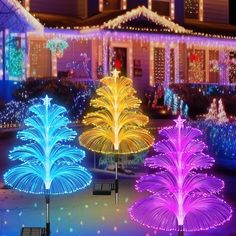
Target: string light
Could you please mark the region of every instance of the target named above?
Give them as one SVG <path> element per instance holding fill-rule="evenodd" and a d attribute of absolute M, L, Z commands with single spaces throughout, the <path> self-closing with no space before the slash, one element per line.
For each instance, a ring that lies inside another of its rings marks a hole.
<path fill-rule="evenodd" d="M 178 83 L 176 84 L 180 83 L 180 68 L 179 70 L 180 66 L 180 56 L 179 45 L 175 45 L 174 50 L 174 63 L 173 61 L 175 71 L 174 74 L 174 79 L 173 83 Z"/>
<path fill-rule="evenodd" d="M 170 81 L 170 75 L 171 71 L 170 73 L 171 65 L 171 57 L 170 53 L 171 54 L 170 46 L 168 43 L 165 47 L 165 58 L 164 56 L 165 64 L 165 72 L 164 70 L 165 80 L 164 85 L 165 87 L 169 87 Z"/>
<path fill-rule="evenodd" d="M 45 29 L 45 34 L 32 33 L 28 33 L 30 39 L 36 37 L 49 38 L 57 37 L 61 38 L 75 40 L 79 41 L 80 40 L 95 40 L 99 38 L 106 39 L 115 40 L 124 42 L 128 40 L 138 40 L 150 42 L 158 42 L 160 43 L 165 42 L 174 43 L 172 42 L 179 43 L 184 43 L 188 45 L 197 45 L 200 47 L 207 47 L 214 50 L 218 49 L 221 50 L 224 46 L 229 50 L 234 50 L 236 43 L 233 37 L 225 37 L 227 36 L 222 37 L 217 35 L 212 35 L 204 36 L 204 34 L 194 34 L 182 36 L 177 34 L 165 34 L 163 33 L 155 34 L 155 32 L 121 32 L 114 30 L 115 31 L 103 30 L 96 30 L 90 29 L 92 30 L 83 33 L 76 30 L 72 30 L 66 31 L 68 30 L 50 29 Z"/>
<path fill-rule="evenodd" d="M 23 49 L 21 48 L 20 47 L 20 41 L 19 43 L 20 38 L 15 37 L 11 35 L 10 34 L 7 40 L 8 48 L 6 58 L 6 66 L 8 71 L 8 75 L 11 77 L 16 78 L 22 78 L 24 73 L 23 65 L 24 61 L 24 57 L 25 53 Z"/>
<path fill-rule="evenodd" d="M 205 116 L 205 120 L 209 120 L 213 121 L 217 120 L 218 109 L 217 108 L 216 98 L 213 98 L 213 100 L 208 111 L 208 112 Z"/>
<path fill-rule="evenodd" d="M 164 103 L 170 111 L 171 109 L 173 113 L 174 114 L 178 114 L 178 113 L 184 116 L 184 117 L 188 117 L 188 109 L 189 109 L 187 104 L 176 94 L 169 88 L 165 88 L 164 93 Z"/>
<path fill-rule="evenodd" d="M 6 103 L 4 108 L 0 113 L 0 127 L 3 128 L 15 128 L 21 126 L 27 114 L 27 108 L 28 108 L 24 102 L 16 101 L 12 101 L 8 103 Z"/>
<path fill-rule="evenodd" d="M 220 99 L 218 103 L 218 110 L 217 119 L 218 123 L 222 124 L 223 123 L 229 122 L 229 119 L 227 117 L 223 104 L 222 99 Z"/>
<path fill-rule="evenodd" d="M 236 127 L 236 123 L 234 122 L 218 123 L 217 121 L 211 120 L 206 121 L 204 120 L 198 120 L 200 121 L 191 122 L 192 126 L 193 126 L 201 130 L 203 134 L 203 139 L 206 143 L 209 149 L 209 152 L 216 156 L 216 160 L 218 164 L 219 165 L 223 167 L 231 169 L 235 167 L 236 149 L 236 132 L 235 134 Z"/>
<path fill-rule="evenodd" d="M 17 101 L 13 101 L 6 103 L 4 107 L 0 112 L 0 128 L 11 128 L 22 127 L 23 121 L 28 115 L 28 110 L 31 105 L 38 103 L 38 99 L 33 97 L 36 90 L 41 92 L 46 87 L 52 87 L 61 88 L 63 91 L 63 95 L 67 95 L 69 94 L 73 95 L 73 99 L 66 105 L 70 108 L 68 112 L 74 124 L 79 123 L 84 113 L 95 90 L 95 84 L 91 81 L 80 85 L 87 89 L 75 86 L 70 82 L 66 81 L 54 80 L 43 80 L 28 80 L 21 84 L 20 87 L 16 90 L 15 94 Z M 61 96 L 57 88 L 56 96 Z"/>

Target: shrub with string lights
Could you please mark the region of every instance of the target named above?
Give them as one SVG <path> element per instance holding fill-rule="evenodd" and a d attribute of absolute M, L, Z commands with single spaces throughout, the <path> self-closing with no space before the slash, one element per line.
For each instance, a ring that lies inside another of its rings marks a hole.
<path fill-rule="evenodd" d="M 216 158 L 216 163 L 220 168 L 235 169 L 236 169 L 236 122 L 219 123 L 215 121 L 204 121 L 200 120 L 200 121 L 191 122 L 191 125 L 201 130 L 203 134 L 203 138 L 204 142 L 208 145 L 209 150 Z"/>

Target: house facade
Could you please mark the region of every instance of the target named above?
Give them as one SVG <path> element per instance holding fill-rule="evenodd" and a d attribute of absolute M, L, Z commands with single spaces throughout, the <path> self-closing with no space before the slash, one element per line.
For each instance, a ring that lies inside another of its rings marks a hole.
<path fill-rule="evenodd" d="M 19 80 L 32 77 L 40 78 L 51 77 L 68 78 L 75 81 L 84 80 L 96 80 L 105 75 L 109 75 L 111 70 L 115 68 L 120 70 L 122 74 L 132 78 L 136 87 L 141 89 L 159 83 L 167 86 L 172 83 L 209 83 L 228 84 L 236 82 L 236 64 L 235 60 L 236 42 L 236 27 L 228 23 L 234 23 L 229 7 L 232 2 L 227 0 L 191 0 L 185 1 L 163 0 L 142 0 L 138 1 L 126 0 L 99 0 L 95 1 L 89 0 L 71 0 L 69 4 L 65 1 L 48 0 L 47 4 L 42 0 L 24 0 L 23 4 L 27 10 L 36 15 L 44 25 L 44 31 L 27 32 L 27 50 L 25 58 L 25 76 L 17 79 Z M 47 47 L 48 42 L 59 39 L 67 43 L 68 47 L 61 52 L 59 56 L 54 51 Z"/>
<path fill-rule="evenodd" d="M 23 0 L 26 7 L 30 12 L 39 13 L 62 14 L 60 15 L 77 16 L 86 18 L 99 13 L 108 11 L 127 10 L 131 10 L 139 6 L 144 6 L 160 15 L 171 17 L 171 19 L 182 23 L 185 19 L 193 19 L 197 21 L 208 22 L 231 24 L 235 24 L 235 0 L 177 0 L 135 0 L 137 1 L 129 0 L 71 0 L 68 2 L 64 1 L 48 0 L 49 4 L 45 4 L 45 0 Z"/>

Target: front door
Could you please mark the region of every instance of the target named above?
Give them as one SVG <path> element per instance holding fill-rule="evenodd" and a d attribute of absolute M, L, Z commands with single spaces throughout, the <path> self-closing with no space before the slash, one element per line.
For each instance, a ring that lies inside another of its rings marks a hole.
<path fill-rule="evenodd" d="M 114 47 L 112 51 L 111 62 L 111 70 L 116 69 L 121 72 L 120 75 L 123 76 L 127 76 L 127 48 L 119 47 Z"/>

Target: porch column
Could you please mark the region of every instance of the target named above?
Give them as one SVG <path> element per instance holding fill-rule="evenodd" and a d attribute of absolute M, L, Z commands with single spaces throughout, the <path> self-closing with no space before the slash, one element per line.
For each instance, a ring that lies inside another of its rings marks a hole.
<path fill-rule="evenodd" d="M 108 68 L 108 52 L 109 54 L 108 45 L 108 40 L 105 36 L 105 38 L 103 38 L 103 74 L 104 76 L 108 76 L 109 75 Z"/>
<path fill-rule="evenodd" d="M 26 43 L 25 41 L 26 47 L 26 79 L 30 77 L 30 39 L 28 34 L 26 32 L 25 35 Z"/>
<path fill-rule="evenodd" d="M 24 56 L 23 68 L 22 80 L 26 80 L 27 76 L 27 72 L 28 58 L 28 50 L 27 46 L 28 48 L 27 39 L 27 33 L 22 33 L 21 36 L 21 47 L 25 53 Z"/>
<path fill-rule="evenodd" d="M 91 60 L 92 74 L 91 72 L 92 76 L 92 79 L 95 80 L 97 79 L 97 71 L 99 64 L 99 56 L 98 47 L 98 43 L 97 39 L 92 39 L 92 51 L 91 55 L 92 54 L 91 58 L 94 58 L 94 60 Z"/>
<path fill-rule="evenodd" d="M 8 73 L 6 65 L 6 55 L 8 50 L 9 42 L 7 42 L 7 36 L 9 35 L 9 31 L 10 30 L 7 29 L 3 30 L 2 45 L 2 66 L 3 74 L 2 72 L 3 76 L 2 75 L 3 79 L 3 80 L 7 80 L 8 78 Z"/>
<path fill-rule="evenodd" d="M 170 45 L 168 42 L 165 46 L 165 77 L 164 86 L 167 87 L 169 86 L 170 80 Z"/>
<path fill-rule="evenodd" d="M 149 74 L 150 72 L 149 81 L 149 85 L 152 86 L 154 85 L 154 42 L 151 41 L 149 47 L 150 54 L 149 59 L 150 57 L 149 64 Z"/>
<path fill-rule="evenodd" d="M 174 45 L 175 48 L 174 49 L 174 58 L 175 74 L 174 83 L 180 83 L 180 70 L 179 65 L 180 67 L 179 59 L 180 61 L 179 52 L 179 44 Z"/>
<path fill-rule="evenodd" d="M 128 58 L 127 65 L 129 69 L 128 71 L 127 69 L 128 76 L 133 79 L 133 43 L 131 39 L 129 42 L 130 47 L 129 45 L 128 54 Z"/>
<path fill-rule="evenodd" d="M 224 85 L 230 84 L 229 83 L 229 68 L 228 63 L 229 57 L 228 52 L 221 48 L 219 51 L 219 84 Z"/>
<path fill-rule="evenodd" d="M 3 31 L 0 31 L 0 80 L 3 80 Z"/>

